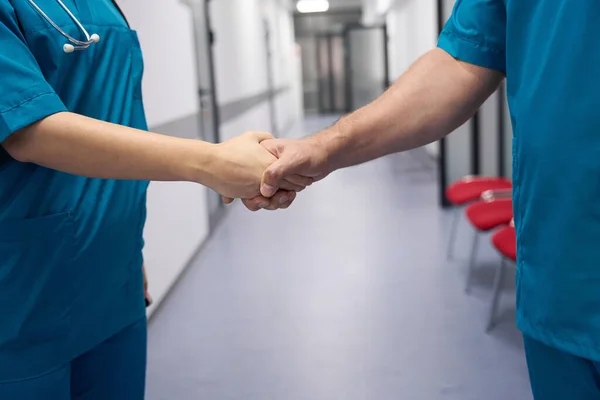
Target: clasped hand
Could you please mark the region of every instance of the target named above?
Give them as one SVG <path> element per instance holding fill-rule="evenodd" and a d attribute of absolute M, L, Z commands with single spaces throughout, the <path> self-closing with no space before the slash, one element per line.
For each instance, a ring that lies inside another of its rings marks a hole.
<path fill-rule="evenodd" d="M 236 198 L 240 198 L 246 207 L 253 212 L 262 209 L 272 210 L 288 208 L 296 198 L 296 194 L 327 175 L 327 156 L 325 150 L 313 140 L 309 139 L 294 140 L 286 139 L 274 139 L 269 133 L 253 132 L 248 132 L 240 136 L 217 145 L 218 152 L 217 157 L 223 164 L 219 181 L 213 188 L 222 195 L 225 203 L 231 203 Z"/>

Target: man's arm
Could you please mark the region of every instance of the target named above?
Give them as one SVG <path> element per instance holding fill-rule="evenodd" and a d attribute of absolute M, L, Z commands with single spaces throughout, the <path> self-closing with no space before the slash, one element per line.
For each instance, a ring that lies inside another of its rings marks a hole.
<path fill-rule="evenodd" d="M 504 77 L 501 72 L 458 61 L 441 49 L 434 49 L 423 56 L 377 100 L 340 120 L 333 127 L 301 141 L 271 140 L 262 142 L 279 160 L 268 168 L 263 178 L 262 195 L 272 196 L 282 179 L 291 174 L 300 174 L 318 179 L 337 169 L 355 165 L 393 153 L 416 148 L 440 139 L 467 121 L 495 90 Z"/>
<path fill-rule="evenodd" d="M 496 89 L 503 78 L 503 74 L 499 72 L 458 61 L 441 49 L 434 49 L 415 62 L 407 72 L 395 82 L 389 90 L 370 104 L 342 119 L 331 129 L 316 135 L 312 139 L 324 146 L 328 153 L 329 165 L 333 170 L 359 164 L 389 154 L 420 147 L 440 139 L 467 121 Z"/>
<path fill-rule="evenodd" d="M 2 144 L 10 155 L 18 161 L 32 163 L 72 174 L 95 178 L 195 182 L 206 185 L 220 193 L 234 197 L 252 197 L 257 195 L 263 170 L 276 159 L 259 145 L 260 141 L 271 138 L 269 134 L 249 133 L 224 143 L 216 145 L 196 140 L 181 139 L 147 132 L 104 122 L 71 113 L 64 112 L 52 115 L 9 136 Z"/>

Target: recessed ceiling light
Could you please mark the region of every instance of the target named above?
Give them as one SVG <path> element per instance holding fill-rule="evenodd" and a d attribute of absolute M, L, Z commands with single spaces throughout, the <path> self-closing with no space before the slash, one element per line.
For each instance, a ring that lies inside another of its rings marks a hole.
<path fill-rule="evenodd" d="M 329 2 L 326 0 L 299 0 L 297 4 L 297 10 L 301 13 L 308 13 L 325 12 L 329 10 Z"/>

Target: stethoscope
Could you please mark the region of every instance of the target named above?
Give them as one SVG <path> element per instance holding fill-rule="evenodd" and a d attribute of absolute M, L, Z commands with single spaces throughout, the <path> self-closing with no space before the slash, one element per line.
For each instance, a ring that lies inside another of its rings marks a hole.
<path fill-rule="evenodd" d="M 65 44 L 63 47 L 64 53 L 71 53 L 75 51 L 81 51 L 90 47 L 91 45 L 100 41 L 100 36 L 95 33 L 90 35 L 84 27 L 61 0 L 56 0 L 75 23 L 81 32 L 85 35 L 86 39 L 85 41 L 81 41 L 74 38 L 67 33 L 56 24 L 51 18 L 47 16 L 41 8 L 36 4 L 34 0 L 28 0 L 31 5 L 35 8 L 40 15 L 70 42 Z"/>

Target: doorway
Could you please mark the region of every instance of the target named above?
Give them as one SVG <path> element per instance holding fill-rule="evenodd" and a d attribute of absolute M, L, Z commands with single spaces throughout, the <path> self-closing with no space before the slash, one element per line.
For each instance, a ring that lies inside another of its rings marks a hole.
<path fill-rule="evenodd" d="M 356 24 L 347 24 L 340 32 L 330 33 L 320 33 L 311 38 L 304 38 L 301 44 L 304 53 L 313 53 L 314 57 L 303 57 L 303 71 L 305 87 L 305 111 L 309 112 L 316 109 L 319 114 L 340 114 L 353 111 L 369 103 L 381 95 L 389 85 L 389 77 L 387 35 L 386 26 L 366 27 Z M 316 88 L 314 97 L 307 98 L 307 88 L 314 81 Z"/>
<path fill-rule="evenodd" d="M 317 89 L 318 93 L 318 109 L 321 114 L 326 114 L 341 113 L 346 111 L 346 79 L 345 56 L 345 39 L 343 34 L 321 34 L 316 36 Z"/>

